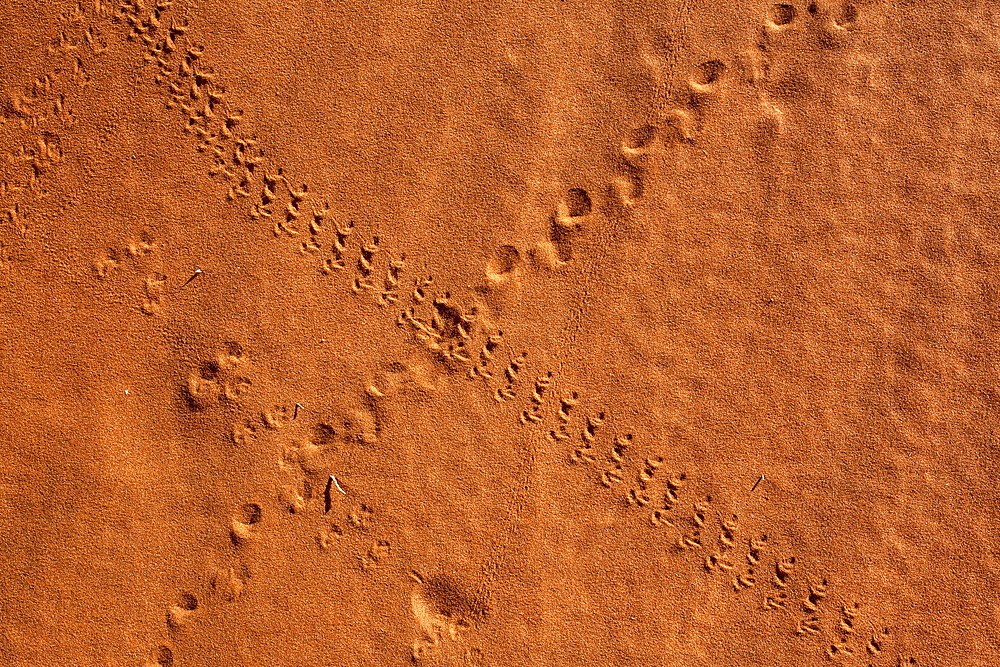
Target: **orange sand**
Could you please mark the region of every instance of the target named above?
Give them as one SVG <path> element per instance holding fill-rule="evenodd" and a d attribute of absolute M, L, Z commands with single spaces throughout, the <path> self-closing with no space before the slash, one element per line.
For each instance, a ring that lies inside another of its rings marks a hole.
<path fill-rule="evenodd" d="M 0 4 L 0 215 L 0 472 L 0 664 L 20 666 L 229 666 L 654 667 L 987 666 L 1000 664 L 998 501 L 998 201 L 1000 11 L 984 2 L 794 0 L 786 4 L 705 0 L 373 3 L 342 0 L 13 0 Z"/>

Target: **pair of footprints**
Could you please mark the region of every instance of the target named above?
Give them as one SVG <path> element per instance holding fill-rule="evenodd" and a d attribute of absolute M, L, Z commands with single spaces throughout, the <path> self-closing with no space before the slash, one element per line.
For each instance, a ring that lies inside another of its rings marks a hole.
<path fill-rule="evenodd" d="M 704 114 L 718 96 L 728 67 L 722 60 L 713 59 L 701 63 L 693 67 L 687 81 L 685 90 L 672 108 L 664 111 L 656 122 L 636 127 L 625 133 L 617 146 L 618 174 L 610 182 L 609 189 L 616 203 L 627 209 L 635 208 L 645 196 L 653 154 L 669 147 L 681 147 L 693 144 L 702 125 Z M 671 75 L 662 61 L 647 54 L 646 58 L 647 64 L 654 72 L 661 87 L 669 87 L 666 79 Z"/>
<path fill-rule="evenodd" d="M 231 564 L 217 566 L 210 571 L 208 578 L 208 590 L 209 596 L 224 604 L 233 602 L 242 596 L 251 579 L 251 570 L 243 557 L 236 557 Z M 167 629 L 173 636 L 182 633 L 206 612 L 206 607 L 196 592 L 185 591 L 180 593 L 174 603 L 167 607 L 165 618 Z M 231 541 L 237 552 L 244 550 L 249 544 L 257 538 L 256 531 L 263 517 L 262 508 L 253 502 L 242 505 L 232 519 L 229 528 Z M 146 664 L 155 667 L 173 665 L 174 657 L 173 649 L 166 644 L 160 644 L 152 650 Z"/>
<path fill-rule="evenodd" d="M 555 379 L 553 371 L 548 371 L 535 378 L 528 401 L 528 406 L 518 413 L 518 421 L 523 425 L 535 425 L 542 424 L 546 418 L 544 410 L 549 401 Z M 522 371 L 527 363 L 528 355 L 525 350 L 511 359 L 503 371 L 501 385 L 491 393 L 493 398 L 497 403 L 509 402 L 517 398 L 517 387 L 520 383 Z M 545 435 L 551 442 L 563 442 L 573 438 L 568 429 L 572 411 L 580 402 L 579 392 L 570 389 L 560 396 L 555 417 L 558 424 Z M 469 377 L 480 378 L 487 382 L 493 379 L 493 374 L 490 370 L 490 365 L 496 350 L 502 341 L 502 331 L 487 337 L 480 351 L 478 363 L 469 370 Z"/>
<path fill-rule="evenodd" d="M 52 40 L 48 48 L 49 53 L 58 53 L 68 56 L 79 56 L 89 51 L 92 56 L 101 56 L 109 50 L 108 43 L 100 29 L 91 22 L 95 20 L 102 20 L 111 16 L 111 7 L 101 0 L 91 0 L 86 2 L 80 0 L 69 10 L 58 15 L 58 23 L 68 26 L 68 29 L 60 29 L 58 36 Z"/>
<path fill-rule="evenodd" d="M 519 422 L 523 425 L 534 425 L 541 424 L 546 420 L 545 409 L 549 401 L 548 397 L 554 380 L 554 373 L 549 371 L 544 374 L 536 377 L 529 399 L 529 406 L 519 413 Z M 546 436 L 550 441 L 555 443 L 569 441 L 572 437 L 569 431 L 569 426 L 573 410 L 580 402 L 580 393 L 572 389 L 561 394 L 558 400 L 555 416 L 556 423 L 555 427 L 547 432 Z"/>
<path fill-rule="evenodd" d="M 242 346 L 235 342 L 227 342 L 213 360 L 203 362 L 197 371 L 189 375 L 186 386 L 187 396 L 193 409 L 202 410 L 220 401 L 234 403 L 240 402 L 254 385 L 249 378 L 239 373 L 239 369 L 247 362 L 247 356 Z"/>
<path fill-rule="evenodd" d="M 704 558 L 702 565 L 708 574 L 730 576 L 729 583 L 735 592 L 753 588 L 758 584 L 758 570 L 769 545 L 768 535 L 763 533 L 746 541 L 746 551 L 737 556 L 739 521 L 735 514 L 724 518 L 720 515 L 718 519 L 719 529 L 714 550 Z M 687 519 L 687 530 L 682 529 L 684 521 L 654 513 L 651 520 L 655 526 L 670 525 L 681 530 L 675 545 L 681 551 L 702 549 L 704 542 L 704 532 L 713 500 L 712 495 L 707 495 L 704 499 L 694 503 L 692 515 Z M 676 492 L 683 487 L 685 480 L 681 474 L 667 479 L 667 490 Z M 668 512 L 676 505 L 676 494 L 673 500 L 667 500 Z M 737 564 L 739 560 L 746 560 L 745 569 L 738 570 Z"/>
<path fill-rule="evenodd" d="M 607 489 L 613 489 L 624 483 L 626 473 L 624 469 L 627 464 L 627 453 L 633 446 L 635 436 L 631 433 L 626 433 L 615 437 L 605 458 L 610 465 L 601 470 L 596 482 Z M 599 455 L 595 445 L 598 435 L 605 426 L 607 417 L 605 412 L 600 411 L 595 414 L 586 415 L 586 424 L 580 433 L 581 445 L 575 448 L 569 458 L 570 463 L 587 466 L 597 463 Z M 630 489 L 625 498 L 626 504 L 644 507 L 650 504 L 648 484 L 653 478 L 663 462 L 662 457 L 654 456 L 647 459 L 645 467 L 638 477 L 637 486 Z M 565 439 L 569 437 L 565 424 L 569 419 L 569 410 L 577 403 L 577 395 L 574 393 L 569 395 L 569 400 L 560 399 L 559 418 L 562 423 L 560 436 Z M 554 430 L 549 437 L 558 437 Z M 658 513 L 654 510 L 654 517 L 659 517 Z"/>
<path fill-rule="evenodd" d="M 764 36 L 773 38 L 783 33 L 797 30 L 801 27 L 814 35 L 818 46 L 828 49 L 840 47 L 851 31 L 857 27 L 860 14 L 858 6 L 850 2 L 822 3 L 811 1 L 807 3 L 782 2 L 772 5 L 768 18 L 764 24 Z"/>
<path fill-rule="evenodd" d="M 148 257 L 159 250 L 160 246 L 146 231 L 129 241 L 124 248 L 112 248 L 94 262 L 94 270 L 98 278 L 103 280 L 119 270 L 121 266 L 126 260 L 130 260 L 138 267 L 142 267 Z M 167 286 L 168 276 L 158 271 L 149 271 L 142 281 L 142 300 L 137 309 L 146 316 L 157 316 L 163 313 L 168 292 Z M 185 286 L 202 273 L 199 269 L 181 288 Z"/>
<path fill-rule="evenodd" d="M 286 404 L 277 404 L 261 412 L 258 418 L 239 420 L 234 424 L 230 434 L 231 439 L 234 444 L 242 446 L 258 438 L 263 430 L 277 430 L 282 428 L 292 421 L 297 419 L 302 406 L 297 403 L 292 405 Z"/>

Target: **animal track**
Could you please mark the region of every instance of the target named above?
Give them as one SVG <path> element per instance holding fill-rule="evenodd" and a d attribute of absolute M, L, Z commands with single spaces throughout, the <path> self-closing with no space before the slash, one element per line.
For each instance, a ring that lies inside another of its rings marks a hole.
<path fill-rule="evenodd" d="M 609 461 L 612 463 L 612 467 L 602 472 L 599 479 L 599 483 L 606 488 L 610 488 L 623 482 L 623 466 L 625 459 L 625 453 L 633 444 L 634 437 L 632 433 L 628 433 L 616 437 L 608 457 Z"/>
<path fill-rule="evenodd" d="M 487 284 L 497 286 L 516 280 L 522 264 L 520 252 L 514 246 L 504 245 L 499 247 L 487 262 L 485 272 Z"/>
<path fill-rule="evenodd" d="M 493 397 L 498 402 L 510 401 L 516 397 L 515 385 L 519 382 L 520 373 L 527 360 L 527 351 L 522 351 L 518 356 L 512 359 L 504 370 L 504 377 L 506 380 L 506 386 L 495 390 Z"/>
<path fill-rule="evenodd" d="M 351 285 L 351 291 L 356 294 L 360 294 L 363 291 L 375 291 L 376 287 L 372 278 L 375 258 L 379 251 L 379 246 L 380 240 L 378 236 L 373 236 L 370 242 L 362 245 L 360 249 L 360 256 L 357 262 L 357 273 Z"/>
<path fill-rule="evenodd" d="M 833 659 L 837 659 L 854 655 L 855 651 L 851 641 L 855 634 L 855 621 L 860 609 L 860 605 L 856 601 L 850 604 L 846 604 L 841 607 L 840 621 L 836 632 L 838 636 L 836 641 L 827 646 L 826 651 L 827 656 Z"/>
<path fill-rule="evenodd" d="M 604 426 L 606 419 L 606 414 L 602 411 L 595 414 L 587 416 L 587 423 L 581 434 L 582 446 L 575 449 L 570 458 L 570 462 L 588 464 L 595 462 L 594 449 L 594 443 L 600 429 Z"/>
<path fill-rule="evenodd" d="M 679 492 L 687 485 L 687 477 L 686 473 L 671 473 L 666 476 L 665 483 L 662 506 L 653 510 L 650 517 L 651 523 L 655 526 L 661 526 L 663 525 L 674 526 L 676 525 L 675 519 L 670 518 L 670 512 L 675 509 L 679 501 Z"/>
<path fill-rule="evenodd" d="M 572 436 L 569 431 L 569 424 L 571 420 L 571 413 L 581 400 L 578 391 L 569 391 L 560 396 L 559 401 L 559 406 L 556 417 L 558 422 L 555 427 L 547 433 L 547 438 L 554 443 L 570 440 Z"/>
<path fill-rule="evenodd" d="M 151 651 L 150 656 L 145 663 L 146 667 L 174 667 L 174 653 L 169 647 L 162 645 L 156 647 Z"/>
<path fill-rule="evenodd" d="M 481 663 L 481 650 L 465 646 L 466 637 L 480 623 L 486 619 L 488 613 L 487 598 L 480 592 L 471 593 L 456 580 L 448 576 L 438 575 L 426 578 L 416 571 L 411 571 L 411 577 L 417 584 L 411 594 L 411 608 L 416 624 L 416 635 L 412 647 L 411 659 L 415 663 L 432 662 L 436 664 L 464 664 L 473 667 Z"/>
<path fill-rule="evenodd" d="M 736 542 L 736 534 L 738 527 L 738 519 L 734 514 L 728 519 L 719 518 L 720 526 L 720 534 L 718 538 L 718 546 L 715 552 L 706 557 L 704 564 L 705 569 L 710 572 L 720 571 L 728 572 L 734 569 L 735 565 L 730 557 L 729 552 L 735 548 Z"/>
<path fill-rule="evenodd" d="M 335 239 L 331 247 L 332 257 L 325 260 L 320 268 L 321 273 L 328 275 L 345 270 L 347 265 L 345 254 L 347 250 L 349 240 L 353 232 L 355 225 L 354 220 L 348 220 L 345 226 L 335 225 Z"/>
<path fill-rule="evenodd" d="M 637 477 L 637 482 L 636 486 L 630 489 L 626 502 L 631 505 L 634 504 L 640 507 L 645 507 L 649 505 L 651 501 L 649 493 L 651 484 L 656 476 L 657 471 L 661 468 L 664 462 L 663 458 L 659 456 L 653 456 L 646 459 L 644 468 L 640 472 Z"/>
<path fill-rule="evenodd" d="M 167 623 L 169 628 L 173 630 L 178 630 L 182 629 L 190 623 L 194 619 L 199 608 L 199 602 L 196 596 L 191 593 L 182 593 L 175 604 L 169 607 L 167 614 Z"/>
<path fill-rule="evenodd" d="M 493 374 L 489 369 L 492 360 L 503 339 L 503 332 L 498 330 L 495 334 L 492 334 L 487 337 L 480 351 L 478 362 L 469 369 L 469 377 L 474 379 L 479 378 L 488 381 L 493 378 Z"/>
<path fill-rule="evenodd" d="M 767 535 L 762 535 L 758 538 L 750 538 L 746 558 L 749 566 L 744 574 L 740 574 L 735 577 L 733 581 L 734 590 L 738 591 L 747 588 L 753 587 L 756 583 L 755 568 L 760 561 L 764 550 L 767 545 Z"/>
<path fill-rule="evenodd" d="M 827 594 L 829 585 L 828 580 L 824 578 L 818 582 L 808 581 L 809 592 L 803 603 L 804 614 L 800 619 L 796 634 L 804 638 L 821 635 L 822 631 L 820 612 L 820 604 Z"/>
<path fill-rule="evenodd" d="M 30 228 L 31 202 L 45 194 L 43 182 L 46 174 L 65 159 L 60 136 L 61 131 L 77 123 L 71 100 L 90 82 L 89 67 L 109 49 L 99 26 L 111 13 L 103 2 L 77 2 L 70 10 L 59 14 L 57 33 L 46 49 L 58 62 L 47 72 L 37 77 L 18 94 L 14 94 L 0 106 L 0 125 L 16 123 L 25 136 L 18 146 L 6 154 L 7 167 L 0 192 L 0 202 L 5 208 L 11 225 L 23 238 Z M 12 130 L 7 136 L 15 136 Z"/>
<path fill-rule="evenodd" d="M 198 370 L 189 375 L 186 386 L 188 403 L 193 410 L 203 410 L 221 401 L 236 403 L 242 400 L 254 385 L 249 378 L 236 372 L 237 368 L 245 362 L 246 358 L 242 346 L 234 342 L 227 342 L 213 360 L 202 363 Z M 252 437 L 257 432 L 250 423 L 245 422 L 240 426 L 233 429 L 233 440 L 238 444 L 245 444 L 247 437 Z"/>
<path fill-rule="evenodd" d="M 250 570 L 246 565 L 240 564 L 235 567 L 229 566 L 216 568 L 209 577 L 209 585 L 212 593 L 224 602 L 233 602 L 241 597 L 251 578 Z"/>
<path fill-rule="evenodd" d="M 242 506 L 239 513 L 231 520 L 230 527 L 230 536 L 232 541 L 235 546 L 244 546 L 255 539 L 255 528 L 260 522 L 262 518 L 262 508 L 258 505 L 253 503 L 249 503 Z"/>
<path fill-rule="evenodd" d="M 405 255 L 401 255 L 399 258 L 390 260 L 383 283 L 383 287 L 378 298 L 378 302 L 381 307 L 384 307 L 395 304 L 399 301 L 399 285 L 403 272 L 406 267 Z"/>
<path fill-rule="evenodd" d="M 543 420 L 542 409 L 545 400 L 544 396 L 553 382 L 553 373 L 550 371 L 545 374 L 537 377 L 534 383 L 532 394 L 530 398 L 530 407 L 522 411 L 519 417 L 520 423 L 526 425 L 529 423 L 537 424 Z"/>
<path fill-rule="evenodd" d="M 391 546 L 389 542 L 384 540 L 375 540 L 364 554 L 358 558 L 360 566 L 363 571 L 368 572 L 383 566 L 391 553 Z"/>

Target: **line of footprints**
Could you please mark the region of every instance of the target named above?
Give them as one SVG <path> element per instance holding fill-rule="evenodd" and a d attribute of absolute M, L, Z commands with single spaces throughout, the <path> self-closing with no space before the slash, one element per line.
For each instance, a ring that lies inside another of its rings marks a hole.
<path fill-rule="evenodd" d="M 58 33 L 45 49 L 60 60 L 48 73 L 39 76 L 20 93 L 10 96 L 0 114 L 0 125 L 16 123 L 23 136 L 0 164 L 4 168 L 0 181 L 0 218 L 24 235 L 29 228 L 30 200 L 41 192 L 43 176 L 65 159 L 59 132 L 74 125 L 76 121 L 71 99 L 91 82 L 88 69 L 96 58 L 103 56 L 110 49 L 99 25 L 111 15 L 111 7 L 102 0 L 92 0 L 88 2 L 79 1 L 58 16 Z M 10 127 L 9 137 L 15 137 L 15 128 Z"/>

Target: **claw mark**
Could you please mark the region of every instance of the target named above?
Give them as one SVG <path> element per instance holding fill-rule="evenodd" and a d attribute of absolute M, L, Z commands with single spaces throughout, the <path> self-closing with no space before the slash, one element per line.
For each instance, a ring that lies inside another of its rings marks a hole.
<path fill-rule="evenodd" d="M 494 393 L 494 399 L 498 402 L 508 401 L 517 396 L 513 386 L 518 382 L 520 372 L 526 362 L 527 356 L 527 352 L 521 352 L 516 358 L 512 359 L 504 370 L 504 374 L 507 380 L 507 386 L 497 389 Z"/>
<path fill-rule="evenodd" d="M 503 332 L 498 330 L 495 334 L 489 336 L 481 349 L 479 357 L 479 362 L 469 370 L 469 377 L 474 378 L 478 377 L 487 380 L 492 379 L 493 375 L 488 369 L 489 364 L 492 359 L 495 352 L 502 342 Z"/>
<path fill-rule="evenodd" d="M 606 417 L 603 411 L 587 417 L 587 424 L 585 428 L 581 433 L 581 438 L 583 441 L 583 446 L 576 448 L 570 458 L 570 462 L 587 464 L 592 463 L 596 460 L 592 454 L 594 441 L 598 430 L 605 422 Z"/>
<path fill-rule="evenodd" d="M 803 606 L 806 611 L 815 613 L 819 611 L 819 604 L 827 596 L 828 581 L 824 578 L 820 583 L 809 583 L 809 593 L 806 600 L 804 601 Z"/>
<path fill-rule="evenodd" d="M 786 589 L 789 585 L 790 578 L 796 566 L 796 558 L 793 556 L 780 561 L 775 564 L 775 577 L 773 582 L 775 587 L 781 589 Z"/>

